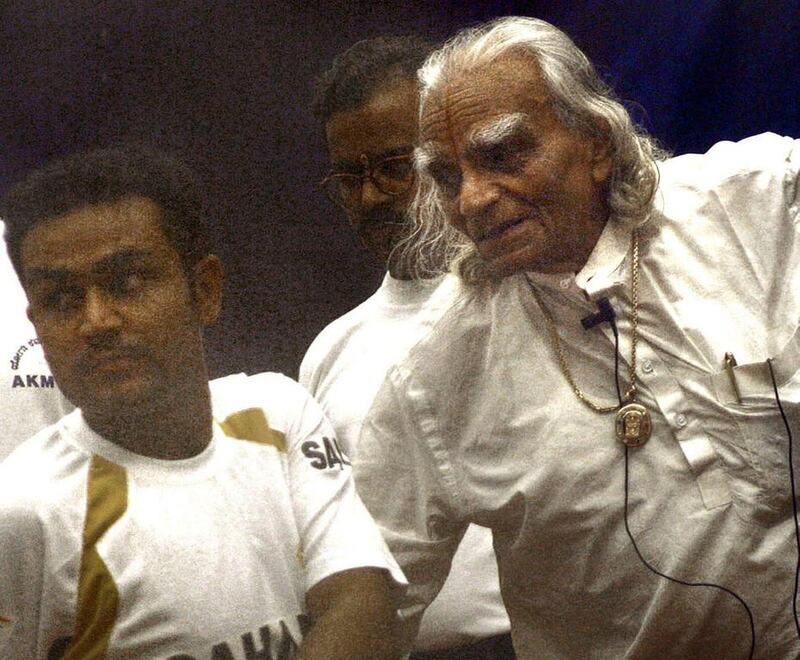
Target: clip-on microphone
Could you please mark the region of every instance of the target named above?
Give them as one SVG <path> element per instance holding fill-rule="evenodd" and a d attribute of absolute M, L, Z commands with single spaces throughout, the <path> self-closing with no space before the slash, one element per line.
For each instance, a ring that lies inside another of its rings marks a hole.
<path fill-rule="evenodd" d="M 615 320 L 615 313 L 609 301 L 606 297 L 604 297 L 597 300 L 596 304 L 599 310 L 597 313 L 591 314 L 581 319 L 581 323 L 585 331 L 588 330 L 602 323 L 607 322 L 613 324 Z"/>

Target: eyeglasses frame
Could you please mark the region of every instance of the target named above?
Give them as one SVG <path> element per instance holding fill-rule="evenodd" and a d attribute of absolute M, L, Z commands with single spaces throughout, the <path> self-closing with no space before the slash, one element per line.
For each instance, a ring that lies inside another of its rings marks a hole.
<path fill-rule="evenodd" d="M 363 191 L 364 180 L 369 179 L 376 188 L 383 194 L 396 197 L 406 193 L 412 186 L 416 177 L 413 171 L 406 188 L 397 192 L 384 190 L 373 175 L 377 167 L 389 161 L 398 160 L 408 160 L 413 161 L 413 151 L 406 154 L 401 154 L 378 159 L 374 164 L 365 152 L 360 155 L 359 160 L 364 170 L 360 173 L 336 172 L 332 171 L 321 180 L 319 184 L 331 202 L 345 210 L 349 210 L 353 206 L 348 206 L 341 197 L 331 192 L 328 186 L 331 182 L 344 179 L 359 179 L 359 190 Z"/>

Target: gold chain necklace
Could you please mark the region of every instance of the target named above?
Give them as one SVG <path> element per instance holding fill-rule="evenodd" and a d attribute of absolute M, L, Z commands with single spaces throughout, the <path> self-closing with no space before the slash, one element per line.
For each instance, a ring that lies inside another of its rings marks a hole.
<path fill-rule="evenodd" d="M 593 411 L 602 414 L 616 412 L 615 431 L 617 438 L 628 446 L 635 447 L 642 445 L 650 438 L 652 423 L 649 411 L 642 405 L 636 401 L 636 353 L 638 337 L 639 242 L 638 229 L 634 229 L 631 235 L 631 301 L 632 305 L 631 320 L 631 357 L 628 368 L 629 386 L 625 394 L 625 404 L 609 406 L 600 405 L 589 399 L 577 385 L 569 368 L 554 319 L 531 281 L 527 279 L 532 293 L 546 320 L 550 339 L 560 368 L 568 383 L 579 400 Z"/>

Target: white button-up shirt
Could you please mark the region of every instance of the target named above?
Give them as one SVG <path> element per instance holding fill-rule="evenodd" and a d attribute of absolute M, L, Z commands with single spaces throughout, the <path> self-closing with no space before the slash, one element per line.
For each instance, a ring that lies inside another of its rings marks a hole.
<path fill-rule="evenodd" d="M 652 413 L 653 437 L 641 448 L 626 450 L 614 437 L 614 414 L 598 415 L 579 401 L 559 367 L 544 316 L 530 290 L 534 286 L 554 319 L 571 374 L 587 398 L 604 405 L 615 404 L 613 333 L 607 323 L 585 331 L 579 320 L 596 311 L 594 300 L 607 296 L 616 313 L 620 336 L 620 385 L 627 389 L 631 331 L 630 231 L 610 221 L 584 268 L 575 275 L 518 274 L 490 289 L 467 291 L 423 341 L 390 372 L 362 432 L 356 475 L 359 488 L 413 584 L 410 595 L 420 603 L 430 599 L 445 575 L 454 546 L 469 521 L 492 528 L 502 588 L 520 658 L 747 658 L 750 642 L 748 613 L 735 597 L 717 587 L 681 585 L 658 576 L 643 564 L 679 580 L 721 585 L 746 602 L 756 621 L 756 658 L 797 658 L 800 648 L 791 609 L 797 557 L 791 499 L 787 433 L 773 394 L 766 358 L 771 358 L 785 411 L 800 436 L 800 189 L 800 141 L 765 134 L 738 143 L 719 143 L 706 154 L 683 156 L 661 163 L 661 181 L 650 220 L 640 231 L 639 338 L 637 349 L 638 400 Z M 726 368 L 725 353 L 735 356 L 738 366 Z"/>

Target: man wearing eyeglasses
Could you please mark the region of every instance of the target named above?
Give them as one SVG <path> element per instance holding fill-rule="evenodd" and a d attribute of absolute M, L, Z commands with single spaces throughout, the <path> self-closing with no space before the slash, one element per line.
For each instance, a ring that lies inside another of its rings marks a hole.
<path fill-rule="evenodd" d="M 409 263 L 399 245 L 409 232 L 408 208 L 416 191 L 412 155 L 417 133 L 418 98 L 416 72 L 430 51 L 429 45 L 416 38 L 384 37 L 361 41 L 339 56 L 321 79 L 313 110 L 324 126 L 332 170 L 321 183 L 330 200 L 342 210 L 370 254 L 388 268 L 382 284 L 370 298 L 325 328 L 311 345 L 300 368 L 300 380 L 322 404 L 346 453 L 353 458 L 362 423 L 390 365 L 419 340 L 446 309 L 454 294 L 454 279 L 440 275 L 420 278 L 422 272 L 432 276 L 438 263 Z M 485 529 L 470 526 L 455 557 L 448 582 L 426 612 L 415 643 L 413 659 L 513 659 L 508 619 L 499 594 L 497 570 L 489 533 Z"/>

